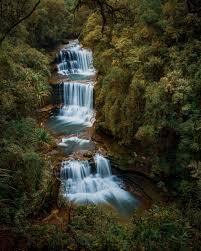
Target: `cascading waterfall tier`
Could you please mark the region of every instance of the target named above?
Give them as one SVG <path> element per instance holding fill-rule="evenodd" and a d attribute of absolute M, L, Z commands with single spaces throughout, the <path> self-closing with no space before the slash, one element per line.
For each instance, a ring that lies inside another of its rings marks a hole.
<path fill-rule="evenodd" d="M 63 85 L 64 91 L 64 105 L 61 109 L 58 118 L 65 121 L 66 123 L 77 124 L 81 124 L 87 126 L 91 126 L 92 124 L 93 110 L 93 87 L 92 83 L 69 82 L 65 82 Z"/>
<path fill-rule="evenodd" d="M 68 200 L 78 204 L 84 204 L 88 203 L 97 204 L 103 204 L 111 206 L 119 211 L 121 214 L 128 215 L 133 211 L 137 204 L 137 202 L 132 195 L 123 189 L 121 182 L 117 177 L 112 175 L 110 164 L 108 160 L 100 154 L 96 154 L 94 158 L 95 163 L 96 167 L 95 171 L 91 168 L 88 161 L 84 161 L 72 160 L 63 162 L 60 174 L 62 185 L 61 189 L 63 196 L 68 198 Z"/>
<path fill-rule="evenodd" d="M 89 82 L 85 84 L 86 83 L 72 82 L 65 82 L 64 85 L 64 106 L 74 105 L 79 106 L 86 107 L 89 109 L 93 109 L 93 88 L 92 83 Z"/>
<path fill-rule="evenodd" d="M 68 45 L 58 53 L 57 57 L 57 61 L 58 73 L 63 74 L 61 75 L 78 74 L 84 74 L 89 75 L 94 74 L 95 71 L 93 66 L 93 62 L 92 51 L 88 49 L 82 48 L 78 40 L 73 40 L 75 41 L 70 41 Z"/>

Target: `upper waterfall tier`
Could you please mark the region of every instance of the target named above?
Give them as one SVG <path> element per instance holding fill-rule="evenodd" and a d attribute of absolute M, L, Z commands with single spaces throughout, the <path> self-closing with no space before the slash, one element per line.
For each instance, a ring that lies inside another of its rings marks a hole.
<path fill-rule="evenodd" d="M 58 53 L 57 58 L 57 62 L 58 72 L 63 75 L 76 74 L 84 74 L 89 75 L 94 74 L 95 71 L 93 66 L 93 62 L 92 51 L 88 49 L 82 48 L 78 41 L 76 39 L 75 41 L 71 41 L 67 46 Z"/>

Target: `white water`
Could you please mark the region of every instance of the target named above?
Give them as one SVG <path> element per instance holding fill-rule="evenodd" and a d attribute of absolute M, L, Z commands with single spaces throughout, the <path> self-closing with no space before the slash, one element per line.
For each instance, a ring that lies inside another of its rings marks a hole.
<path fill-rule="evenodd" d="M 86 145 L 84 144 L 89 144 L 90 142 L 90 140 L 83 139 L 76 137 L 71 137 L 67 138 L 62 138 L 62 141 L 57 145 L 66 147 L 70 144 L 68 143 L 72 143 L 72 142 L 81 146 Z"/>
<path fill-rule="evenodd" d="M 61 50 L 57 56 L 58 65 L 57 63 L 58 73 L 59 73 L 63 75 L 76 74 L 93 75 L 95 71 L 93 66 L 93 62 L 92 51 L 81 47 L 81 46 L 77 40 L 74 40 L 69 43 L 65 48 Z"/>
<path fill-rule="evenodd" d="M 88 127 L 92 126 L 93 108 L 93 85 L 90 83 L 70 82 L 66 82 L 62 85 L 64 85 L 64 105 L 61 109 L 59 114 L 58 119 L 64 121 L 65 123 L 72 124 L 81 124 Z"/>
<path fill-rule="evenodd" d="M 78 204 L 84 204 L 88 203 L 97 204 L 103 204 L 108 205 L 116 209 L 122 213 L 126 215 L 136 207 L 136 201 L 131 194 L 126 191 L 122 189 L 120 180 L 115 176 L 112 175 L 109 161 L 100 154 L 96 154 L 94 158 L 96 165 L 96 169 L 93 173 L 88 162 L 89 161 L 82 161 L 72 160 L 63 162 L 60 175 L 62 182 L 62 193 L 68 200 Z"/>

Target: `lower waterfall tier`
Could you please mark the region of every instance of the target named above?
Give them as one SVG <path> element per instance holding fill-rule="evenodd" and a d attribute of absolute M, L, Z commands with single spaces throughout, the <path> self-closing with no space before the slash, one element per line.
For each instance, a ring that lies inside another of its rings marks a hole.
<path fill-rule="evenodd" d="M 96 154 L 94 158 L 95 163 L 96 167 L 95 171 L 91 169 L 88 161 L 80 161 L 74 160 L 63 162 L 60 175 L 62 182 L 61 192 L 64 197 L 73 202 L 77 204 L 103 204 L 114 208 L 118 211 L 123 215 L 130 215 L 136 207 L 138 203 L 134 197 L 128 192 L 123 189 L 122 182 L 116 176 L 112 175 L 109 161 L 106 158 L 99 154 Z"/>

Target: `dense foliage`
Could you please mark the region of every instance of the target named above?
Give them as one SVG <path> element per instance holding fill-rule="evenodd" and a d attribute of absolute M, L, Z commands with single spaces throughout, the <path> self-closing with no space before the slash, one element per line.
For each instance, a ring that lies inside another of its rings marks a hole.
<path fill-rule="evenodd" d="M 201 241 L 201 164 L 200 160 L 201 148 L 200 91 L 201 69 L 201 13 L 198 0 L 87 0 L 53 0 L 35 1 L 12 1 L 11 8 L 2 5 L 3 17 L 1 14 L 0 45 L 0 226 L 22 238 L 29 250 L 199 250 Z M 143 154 L 151 159 L 151 174 L 163 183 L 175 199 L 176 205 L 154 206 L 147 211 L 134 214 L 131 222 L 123 222 L 111 213 L 94 206 L 83 206 L 72 209 L 69 205 L 65 208 L 69 219 L 60 225 L 65 217 L 53 213 L 54 221 L 42 221 L 40 217 L 48 207 L 52 187 L 51 176 L 52 161 L 46 158 L 45 152 L 51 147 L 51 137 L 44 128 L 39 126 L 37 119 L 37 110 L 48 102 L 50 91 L 48 80 L 50 73 L 49 65 L 52 59 L 47 53 L 47 49 L 52 49 L 66 38 L 79 35 L 85 46 L 92 48 L 94 52 L 94 63 L 98 73 L 96 88 L 97 131 L 102 131 L 110 135 L 121 144 L 135 151 L 135 142 L 142 146 Z M 29 15 L 26 19 L 18 23 L 21 19 Z M 23 9 L 19 6 L 24 3 Z"/>
<path fill-rule="evenodd" d="M 179 212 L 174 208 L 154 207 L 146 212 L 143 216 L 137 213 L 133 217 L 132 221 L 129 223 L 121 223 L 116 215 L 111 212 L 107 212 L 99 207 L 95 206 L 79 206 L 81 207 L 74 208 L 71 222 L 65 225 L 63 231 L 57 226 L 51 225 L 40 226 L 40 224 L 29 229 L 32 234 L 30 245 L 31 249 L 48 250 L 87 250 L 91 251 L 95 250 L 99 251 L 106 250 L 119 250 L 124 251 L 131 250 L 135 251 L 142 250 L 154 251 L 155 250 L 189 250 L 191 244 L 191 231 L 188 225 L 183 220 Z M 44 236 L 43 240 L 40 236 Z"/>
<path fill-rule="evenodd" d="M 102 131 L 114 137 L 119 143 L 135 150 L 135 146 L 140 144 L 151 161 L 152 168 L 150 171 L 152 176 L 163 182 L 171 194 L 176 197 L 181 210 L 194 227 L 200 230 L 200 223 L 196 222 L 195 218 L 199 218 L 201 209 L 200 192 L 200 159 L 201 155 L 200 106 L 200 86 L 201 36 L 201 12 L 197 1 L 161 0 L 128 1 L 124 0 L 115 1 L 111 0 L 93 1 L 78 1 L 80 5 L 84 4 L 93 10 L 83 30 L 82 37 L 84 45 L 93 48 L 95 57 L 95 66 L 98 70 L 98 82 L 96 86 L 96 104 L 97 116 L 96 127 L 97 131 Z"/>
<path fill-rule="evenodd" d="M 37 121 L 37 110 L 46 103 L 48 102 L 50 94 L 50 88 L 48 84 L 48 79 L 50 75 L 50 64 L 51 60 L 46 51 L 37 49 L 45 46 L 50 47 L 54 45 L 66 37 L 63 26 L 69 17 L 64 1 L 57 1 L 47 0 L 38 6 L 32 15 L 12 29 L 10 33 L 6 34 L 6 31 L 31 11 L 34 3 L 30 1 L 11 1 L 9 7 L 3 1 L 1 8 L 2 13 L 1 18 L 1 28 L 0 33 L 1 37 L 6 36 L 1 44 L 0 51 L 0 168 L 0 225 L 8 225 L 18 231 L 23 232 L 28 226 L 31 218 L 39 213 L 51 190 L 51 162 L 46 160 L 45 153 L 51 146 L 51 139 L 49 134 L 44 128 L 40 127 Z M 24 2 L 23 9 L 20 7 Z"/>
<path fill-rule="evenodd" d="M 158 0 L 142 1 L 116 1 L 119 5 L 119 11 L 112 20 L 108 19 L 102 33 L 102 11 L 97 7 L 95 12 L 90 15 L 83 31 L 83 43 L 95 50 L 95 65 L 99 73 L 96 87 L 97 129 L 108 133 L 116 138 L 121 144 L 132 145 L 137 141 L 142 143 L 156 157 L 153 161 L 155 168 L 154 172 L 165 178 L 179 175 L 186 179 L 185 174 L 189 172 L 189 166 L 193 160 L 199 162 L 201 145 L 200 138 L 200 75 L 201 46 L 200 36 L 201 32 L 200 27 L 201 20 L 200 13 L 190 11 L 183 1 L 162 1 Z M 118 9 L 112 0 L 106 2 Z M 88 5 L 90 1 L 86 1 Z"/>

